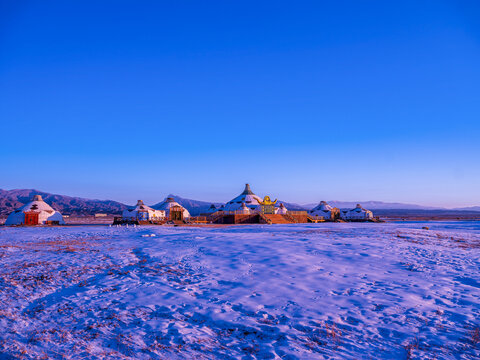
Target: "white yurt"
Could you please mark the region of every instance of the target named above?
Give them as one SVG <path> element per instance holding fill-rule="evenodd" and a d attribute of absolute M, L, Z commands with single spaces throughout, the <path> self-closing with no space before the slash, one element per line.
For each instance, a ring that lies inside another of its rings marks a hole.
<path fill-rule="evenodd" d="M 276 214 L 286 215 L 288 212 L 287 208 L 285 207 L 283 203 L 281 203 L 279 207 L 276 211 Z"/>
<path fill-rule="evenodd" d="M 54 210 L 51 206 L 44 202 L 41 195 L 35 195 L 32 201 L 11 213 L 6 220 L 5 225 L 43 225 L 47 224 L 56 225 L 61 225 L 65 224 L 63 217 L 59 212 Z"/>
<path fill-rule="evenodd" d="M 242 203 L 240 209 L 236 210 L 237 215 L 238 214 L 241 214 L 246 215 L 251 214 L 252 210 L 251 209 L 247 207 L 245 203 Z"/>
<path fill-rule="evenodd" d="M 262 200 L 261 198 L 253 193 L 249 185 L 250 184 L 246 184 L 243 192 L 239 195 L 230 201 L 225 204 L 224 211 L 232 211 L 241 210 L 243 202 L 250 210 L 256 210 Z"/>
<path fill-rule="evenodd" d="M 351 221 L 364 221 L 373 220 L 373 215 L 372 211 L 367 210 L 363 208 L 360 204 L 357 204 L 355 208 L 350 210 L 342 211 L 342 217 L 344 220 Z"/>
<path fill-rule="evenodd" d="M 126 220 L 150 221 L 157 221 L 165 219 L 165 211 L 161 210 L 156 210 L 150 207 L 146 206 L 142 200 L 138 200 L 136 206 L 131 209 L 124 210 L 122 214 L 122 218 Z"/>
<path fill-rule="evenodd" d="M 310 216 L 323 217 L 327 220 L 334 220 L 339 212 L 338 208 L 335 208 L 331 206 L 325 201 L 321 201 L 316 207 L 309 211 Z"/>
<path fill-rule="evenodd" d="M 170 208 L 173 207 L 178 207 L 182 208 L 183 218 L 189 218 L 190 214 L 188 210 L 175 201 L 173 197 L 168 197 L 161 203 L 157 206 L 155 207 L 159 210 L 161 210 L 165 211 L 165 215 L 168 219 L 170 216 Z"/>

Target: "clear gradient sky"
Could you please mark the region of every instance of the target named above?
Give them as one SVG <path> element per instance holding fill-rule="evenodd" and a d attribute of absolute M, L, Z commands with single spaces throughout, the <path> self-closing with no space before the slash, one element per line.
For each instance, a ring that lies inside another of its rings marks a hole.
<path fill-rule="evenodd" d="M 226 201 L 241 192 L 246 181 L 256 193 L 301 203 L 316 202 L 323 199 L 395 201 L 447 207 L 480 205 L 480 1 L 258 1 L 2 1 L 0 11 L 0 189 L 33 188 L 55 193 L 133 203 L 138 198 L 154 204 L 170 193 L 201 200 Z"/>

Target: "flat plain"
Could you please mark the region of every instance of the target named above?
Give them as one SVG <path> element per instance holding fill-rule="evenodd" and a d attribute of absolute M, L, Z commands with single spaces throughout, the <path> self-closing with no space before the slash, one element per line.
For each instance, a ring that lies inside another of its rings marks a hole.
<path fill-rule="evenodd" d="M 327 359 L 472 359 L 480 357 L 480 221 L 446 222 L 415 222 L 372 224 L 348 223 L 214 227 L 165 227 L 160 226 L 124 227 L 92 226 L 20 228 L 0 227 L 0 358 L 143 359 Z"/>

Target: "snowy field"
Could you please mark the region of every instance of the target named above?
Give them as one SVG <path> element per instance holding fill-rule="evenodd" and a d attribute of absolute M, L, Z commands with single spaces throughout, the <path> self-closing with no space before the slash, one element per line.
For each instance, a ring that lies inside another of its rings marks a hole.
<path fill-rule="evenodd" d="M 43 228 L 0 228 L 0 359 L 20 358 L 25 359 L 191 359 L 475 359 L 480 357 L 480 222 L 456 222 L 412 223 L 346 224 L 257 225 L 214 228 L 172 227 L 126 227 L 90 226 Z"/>

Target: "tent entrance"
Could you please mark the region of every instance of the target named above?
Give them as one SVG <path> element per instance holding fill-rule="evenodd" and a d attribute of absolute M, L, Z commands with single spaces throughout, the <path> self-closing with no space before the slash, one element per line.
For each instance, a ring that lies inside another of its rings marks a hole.
<path fill-rule="evenodd" d="M 25 225 L 38 225 L 39 221 L 39 213 L 37 212 L 25 212 Z"/>
<path fill-rule="evenodd" d="M 170 220 L 177 221 L 183 221 L 184 217 L 183 216 L 183 208 L 179 206 L 172 206 L 170 209 Z"/>

